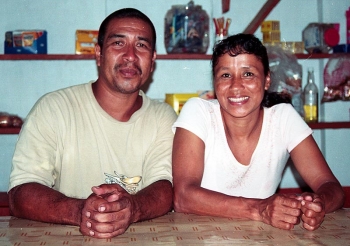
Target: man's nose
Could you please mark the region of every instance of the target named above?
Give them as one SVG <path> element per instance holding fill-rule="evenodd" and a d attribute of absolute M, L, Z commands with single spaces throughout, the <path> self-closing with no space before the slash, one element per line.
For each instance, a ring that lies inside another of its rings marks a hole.
<path fill-rule="evenodd" d="M 135 47 L 128 45 L 126 48 L 125 52 L 123 56 L 125 60 L 130 61 L 135 61 L 137 58 Z"/>

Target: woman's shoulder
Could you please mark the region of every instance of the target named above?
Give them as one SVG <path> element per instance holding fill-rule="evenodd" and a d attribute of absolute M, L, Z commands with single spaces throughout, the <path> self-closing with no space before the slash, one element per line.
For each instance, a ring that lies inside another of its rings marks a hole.
<path fill-rule="evenodd" d="M 217 100 L 215 99 L 209 99 L 211 100 L 201 98 L 199 97 L 194 97 L 189 99 L 188 99 L 184 105 L 184 107 L 199 107 L 212 108 L 219 105 Z"/>
<path fill-rule="evenodd" d="M 288 114 L 292 112 L 296 112 L 292 104 L 286 103 L 280 103 L 268 108 L 267 107 L 263 108 L 265 109 L 265 112 L 269 112 L 274 114 L 279 113 L 279 114 L 283 114 L 287 113 Z"/>

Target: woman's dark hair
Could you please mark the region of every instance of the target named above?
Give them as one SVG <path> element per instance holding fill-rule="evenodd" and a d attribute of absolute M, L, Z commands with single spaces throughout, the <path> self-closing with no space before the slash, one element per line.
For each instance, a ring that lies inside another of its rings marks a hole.
<path fill-rule="evenodd" d="M 237 56 L 241 54 L 250 54 L 255 55 L 258 60 L 262 63 L 264 70 L 264 75 L 267 76 L 270 72 L 268 56 L 267 51 L 265 47 L 258 38 L 257 38 L 252 34 L 236 34 L 216 43 L 213 49 L 213 53 L 211 61 L 212 65 L 212 74 L 214 78 L 215 68 L 218 63 L 219 58 L 225 54 L 228 54 L 233 57 Z M 260 106 L 269 107 L 279 103 L 291 103 L 291 99 L 289 95 L 285 94 L 281 94 L 276 92 L 269 92 L 265 91 L 264 97 Z"/>
<path fill-rule="evenodd" d="M 102 51 L 102 49 L 105 36 L 105 35 L 108 25 L 112 20 L 117 19 L 130 18 L 134 18 L 139 19 L 147 23 L 148 23 L 152 30 L 152 39 L 153 37 L 152 44 L 152 49 L 154 52 L 156 45 L 156 31 L 154 26 L 151 20 L 144 14 L 140 11 L 136 9 L 132 8 L 124 8 L 116 11 L 112 13 L 104 19 L 100 26 L 98 36 L 98 44 L 101 48 Z"/>

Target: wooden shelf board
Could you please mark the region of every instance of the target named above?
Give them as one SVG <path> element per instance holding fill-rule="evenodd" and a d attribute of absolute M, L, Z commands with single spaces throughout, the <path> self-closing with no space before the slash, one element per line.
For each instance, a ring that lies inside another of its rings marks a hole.
<path fill-rule="evenodd" d="M 0 127 L 0 134 L 17 134 L 19 133 L 21 128 L 19 127 Z"/>
<path fill-rule="evenodd" d="M 87 55 L 65 54 L 12 54 L 7 54 L 3 55 L 0 55 L 0 60 L 17 60 L 15 61 L 22 60 L 94 60 L 96 56 L 92 55 Z M 157 57 L 158 60 L 210 60 L 213 55 L 207 54 L 158 54 Z M 332 54 L 294 54 L 299 59 L 322 59 L 331 57 Z"/>

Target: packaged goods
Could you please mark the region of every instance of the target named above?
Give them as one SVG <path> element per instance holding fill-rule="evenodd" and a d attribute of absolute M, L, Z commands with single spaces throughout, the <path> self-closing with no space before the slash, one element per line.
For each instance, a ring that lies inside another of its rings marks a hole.
<path fill-rule="evenodd" d="M 291 99 L 292 103 L 294 107 L 301 116 L 305 115 L 303 111 L 302 94 L 302 68 L 297 59 L 295 55 L 287 51 L 284 51 L 281 47 L 273 46 L 266 46 L 267 50 L 269 59 L 269 65 L 271 73 L 271 84 L 268 90 L 270 92 L 275 92 L 289 95 Z"/>
<path fill-rule="evenodd" d="M 7 31 L 5 34 L 4 53 L 7 54 L 47 54 L 47 32 L 44 30 L 17 30 L 13 31 Z"/>
<path fill-rule="evenodd" d="M 207 14 L 200 5 L 194 5 L 194 1 L 190 1 L 187 5 L 176 5 L 172 6 L 165 16 L 164 39 L 166 51 L 168 53 L 206 53 L 209 45 L 209 18 Z"/>
<path fill-rule="evenodd" d="M 333 54 L 329 59 L 325 67 L 323 77 L 324 75 L 324 93 L 322 98 L 322 102 L 329 102 L 333 101 L 342 100 L 346 101 L 350 100 L 350 54 Z"/>
<path fill-rule="evenodd" d="M 280 37 L 280 31 L 268 31 L 270 32 L 265 32 L 261 33 L 263 34 L 263 41 L 264 43 L 271 42 L 280 42 L 281 38 Z"/>
<path fill-rule="evenodd" d="M 261 32 L 279 31 L 280 31 L 280 22 L 275 20 L 265 20 L 267 21 L 263 21 L 261 25 Z"/>
<path fill-rule="evenodd" d="M 166 94 L 165 102 L 172 106 L 177 114 L 179 114 L 183 106 L 187 100 L 193 97 L 198 97 L 198 94 L 196 93 L 180 93 L 176 94 Z"/>
<path fill-rule="evenodd" d="M 76 48 L 75 53 L 78 54 L 92 54 L 96 53 L 94 51 L 95 44 L 97 43 L 98 37 L 98 31 L 94 30 L 76 30 Z"/>
<path fill-rule="evenodd" d="M 305 50 L 309 53 L 329 53 L 334 46 L 338 45 L 340 39 L 339 32 L 339 23 L 311 23 L 303 30 L 302 35 L 303 41 L 305 46 Z"/>
<path fill-rule="evenodd" d="M 289 52 L 293 54 L 300 54 L 304 52 L 304 43 L 302 42 L 295 42 L 292 41 L 288 42 L 267 42 L 263 44 L 266 46 L 272 46 L 279 47 L 285 51 Z"/>

